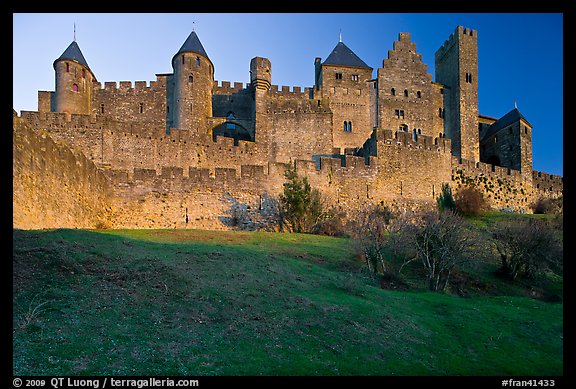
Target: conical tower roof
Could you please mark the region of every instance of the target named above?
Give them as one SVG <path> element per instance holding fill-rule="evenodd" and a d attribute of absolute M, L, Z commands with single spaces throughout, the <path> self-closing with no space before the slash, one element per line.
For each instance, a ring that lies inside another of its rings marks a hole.
<path fill-rule="evenodd" d="M 88 69 L 92 73 L 93 73 L 88 65 L 86 60 L 83 55 L 76 41 L 73 41 L 63 53 L 60 57 L 55 60 L 53 64 L 54 68 L 55 68 L 56 63 L 62 60 L 69 60 L 74 61 L 82 65 Z"/>
<path fill-rule="evenodd" d="M 351 67 L 366 68 L 373 69 L 369 66 L 362 60 L 349 48 L 342 42 L 340 41 L 336 46 L 331 53 L 327 58 L 322 64 L 327 65 L 344 66 Z"/>
<path fill-rule="evenodd" d="M 194 52 L 200 54 L 209 59 L 209 58 L 198 37 L 194 30 L 192 31 L 184 43 L 179 50 L 175 55 L 175 56 L 181 53 L 186 52 Z"/>

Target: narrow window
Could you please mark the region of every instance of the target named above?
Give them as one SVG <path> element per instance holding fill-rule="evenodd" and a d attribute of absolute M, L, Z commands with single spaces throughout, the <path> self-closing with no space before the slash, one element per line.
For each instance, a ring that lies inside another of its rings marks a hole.
<path fill-rule="evenodd" d="M 358 79 L 358 75 L 352 75 L 351 77 L 352 81 L 358 81 L 359 77 Z"/>
<path fill-rule="evenodd" d="M 344 121 L 343 124 L 343 128 L 344 132 L 347 132 L 348 130 L 348 126 L 347 121 Z"/>
<path fill-rule="evenodd" d="M 69 64 L 70 63 L 66 63 L 66 72 L 68 73 L 70 69 Z"/>
<path fill-rule="evenodd" d="M 472 83 L 472 74 L 469 74 L 469 83 Z"/>
<path fill-rule="evenodd" d="M 404 110 L 400 110 L 400 118 L 404 118 Z"/>
<path fill-rule="evenodd" d="M 438 113 L 440 118 L 442 118 L 442 108 L 439 108 L 439 109 Z"/>
<path fill-rule="evenodd" d="M 100 107 L 100 113 L 103 114 L 104 114 L 105 110 L 104 108 L 104 104 L 101 104 Z"/>
<path fill-rule="evenodd" d="M 169 113 L 170 112 L 169 107 L 170 106 L 165 107 L 167 108 L 167 113 Z"/>
<path fill-rule="evenodd" d="M 417 98 L 421 98 L 421 91 L 417 91 Z"/>
<path fill-rule="evenodd" d="M 144 107 L 143 103 L 140 103 L 139 106 L 139 113 L 143 113 L 143 107 Z"/>
<path fill-rule="evenodd" d="M 408 97 L 408 91 L 406 88 L 404 91 L 404 96 L 407 97 Z"/>
<path fill-rule="evenodd" d="M 82 69 L 82 78 L 85 78 L 85 69 Z"/>
<path fill-rule="evenodd" d="M 193 75 L 189 75 L 188 80 L 189 83 L 192 83 L 193 81 Z"/>
<path fill-rule="evenodd" d="M 198 57 L 196 57 L 196 65 L 199 66 L 200 66 L 200 58 Z"/>
<path fill-rule="evenodd" d="M 418 134 L 421 134 L 421 129 L 418 129 L 417 133 L 418 131 Z"/>
<path fill-rule="evenodd" d="M 414 128 L 413 131 L 413 135 L 412 133 L 413 137 L 412 135 L 414 141 L 417 141 L 417 129 Z"/>
<path fill-rule="evenodd" d="M 182 62 L 182 64 L 185 64 L 185 58 L 184 53 L 181 58 Z"/>
<path fill-rule="evenodd" d="M 395 110 L 395 114 L 396 118 L 400 118 L 400 110 Z"/>
<path fill-rule="evenodd" d="M 528 134 L 528 128 L 525 126 L 524 128 L 525 134 Z"/>
<path fill-rule="evenodd" d="M 336 73 L 335 75 L 336 79 L 342 79 L 342 73 Z"/>
<path fill-rule="evenodd" d="M 395 88 L 391 88 L 391 95 L 393 96 L 397 95 L 396 94 Z"/>
<path fill-rule="evenodd" d="M 352 123 L 350 120 L 348 123 L 348 132 L 352 132 Z"/>
<path fill-rule="evenodd" d="M 72 89 L 74 92 L 78 92 L 78 86 L 77 84 L 73 84 Z"/>
<path fill-rule="evenodd" d="M 494 136 L 494 144 L 498 143 L 497 142 L 497 136 Z"/>

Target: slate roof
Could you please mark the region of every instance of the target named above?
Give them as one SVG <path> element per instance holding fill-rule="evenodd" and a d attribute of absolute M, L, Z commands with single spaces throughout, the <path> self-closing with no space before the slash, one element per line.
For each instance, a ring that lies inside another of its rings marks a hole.
<path fill-rule="evenodd" d="M 63 53 L 60 57 L 55 60 L 53 64 L 54 68 L 57 61 L 64 60 L 71 60 L 79 63 L 85 67 L 92 72 L 85 59 L 76 41 L 73 41 Z"/>
<path fill-rule="evenodd" d="M 532 126 L 530 123 L 520 112 L 516 107 L 509 112 L 492 124 L 488 128 L 484 137 L 483 136 L 483 140 L 488 138 L 507 126 L 520 120 L 521 119 L 525 121 L 531 128 Z"/>
<path fill-rule="evenodd" d="M 342 42 L 339 42 L 336 46 L 331 53 L 322 64 L 326 65 L 347 66 L 352 67 L 366 68 L 373 69 L 363 61 L 350 49 Z"/>
<path fill-rule="evenodd" d="M 200 41 L 195 31 L 192 31 L 182 46 L 179 50 L 175 55 L 175 56 L 181 53 L 186 52 L 194 52 L 200 54 L 209 59 L 209 58 Z"/>

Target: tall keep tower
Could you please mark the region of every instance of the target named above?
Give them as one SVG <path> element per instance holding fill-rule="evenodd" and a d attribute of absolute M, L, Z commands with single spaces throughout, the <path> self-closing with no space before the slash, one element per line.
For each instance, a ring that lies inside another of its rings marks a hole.
<path fill-rule="evenodd" d="M 58 59 L 54 61 L 53 66 L 55 70 L 55 91 L 52 110 L 56 112 L 65 112 L 71 114 L 90 114 L 90 106 L 92 90 L 92 82 L 96 80 L 85 59 L 76 41 L 73 41 Z"/>
<path fill-rule="evenodd" d="M 436 82 L 445 85 L 444 92 L 444 126 L 446 136 L 452 139 L 452 153 L 456 156 L 475 162 L 480 161 L 479 144 L 478 113 L 478 56 L 477 31 L 458 26 L 455 31 L 439 50 L 435 53 Z"/>
<path fill-rule="evenodd" d="M 172 118 L 173 127 L 178 128 L 189 129 L 196 131 L 207 128 L 207 119 L 212 116 L 212 93 L 214 78 L 214 68 L 196 33 L 192 31 L 182 46 L 172 59 L 172 66 L 174 70 L 173 79 L 174 84 L 173 93 L 173 103 Z"/>

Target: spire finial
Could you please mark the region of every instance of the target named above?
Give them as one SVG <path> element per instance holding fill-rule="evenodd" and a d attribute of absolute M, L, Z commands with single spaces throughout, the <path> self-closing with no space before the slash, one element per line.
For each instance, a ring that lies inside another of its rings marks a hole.
<path fill-rule="evenodd" d="M 342 42 L 342 32 L 340 28 L 339 41 L 341 44 Z"/>
<path fill-rule="evenodd" d="M 193 21 L 193 26 L 192 31 L 195 32 L 195 21 Z"/>
<path fill-rule="evenodd" d="M 517 102 L 515 99 L 514 104 L 514 108 L 517 109 Z"/>
<path fill-rule="evenodd" d="M 75 43 L 76 39 L 76 25 L 74 21 L 74 29 L 73 40 Z"/>

